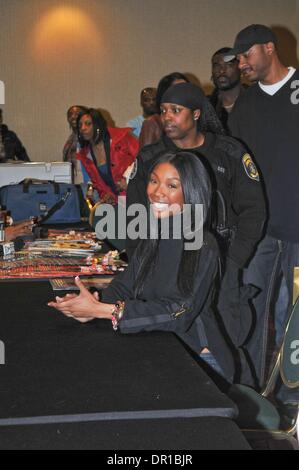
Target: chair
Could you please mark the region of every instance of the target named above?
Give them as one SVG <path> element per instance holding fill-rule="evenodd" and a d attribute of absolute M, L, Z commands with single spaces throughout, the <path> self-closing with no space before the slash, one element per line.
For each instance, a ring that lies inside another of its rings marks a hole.
<path fill-rule="evenodd" d="M 294 388 L 299 387 L 299 297 L 298 297 L 291 313 L 286 329 L 283 342 L 278 354 L 267 385 L 263 392 L 259 393 L 247 386 L 243 385 L 233 385 L 228 392 L 229 397 L 235 402 L 239 410 L 239 415 L 236 422 L 253 448 L 258 449 L 294 449 L 299 450 L 299 443 L 294 437 L 296 430 L 296 420 L 292 423 L 280 414 L 278 410 L 268 398 L 275 386 L 280 373 L 283 383 L 290 388 Z M 298 404 L 297 419 L 298 424 L 299 408 Z"/>

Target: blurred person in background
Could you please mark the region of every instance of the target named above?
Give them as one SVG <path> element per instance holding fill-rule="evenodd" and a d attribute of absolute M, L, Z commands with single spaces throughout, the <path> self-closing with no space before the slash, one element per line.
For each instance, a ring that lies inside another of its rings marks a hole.
<path fill-rule="evenodd" d="M 72 163 L 72 179 L 74 183 L 77 174 L 76 159 L 76 155 L 78 143 L 77 120 L 78 116 L 83 110 L 87 110 L 86 106 L 76 105 L 72 105 L 67 111 L 67 119 L 69 126 L 71 130 L 71 133 L 66 142 L 63 149 L 63 161 Z"/>
<path fill-rule="evenodd" d="M 134 135 L 139 138 L 142 126 L 144 120 L 157 113 L 156 100 L 156 96 L 157 90 L 152 87 L 147 87 L 142 90 L 140 94 L 140 104 L 143 110 L 142 114 L 128 121 L 127 126 L 128 127 L 132 128 Z"/>
<path fill-rule="evenodd" d="M 124 195 L 127 187 L 126 172 L 135 160 L 137 156 L 139 148 L 138 140 L 132 134 L 130 128 L 108 128 L 105 120 L 100 111 L 90 108 L 91 109 L 81 111 L 77 119 L 78 137 L 79 147 L 76 155 L 76 159 L 81 162 L 84 182 L 92 182 L 94 188 L 97 192 L 101 201 L 113 204 L 117 202 L 118 195 Z"/>
<path fill-rule="evenodd" d="M 215 88 L 212 94 L 209 98 L 211 103 L 215 109 L 217 115 L 227 133 L 229 133 L 227 123 L 229 114 L 230 114 L 240 94 L 244 93 L 244 92 L 247 87 L 241 83 L 241 74 L 238 66 L 238 62 L 235 57 L 231 60 L 227 62 L 224 61 L 224 58 L 231 49 L 228 47 L 223 47 L 215 52 L 212 57 L 212 76 L 211 78 Z"/>
<path fill-rule="evenodd" d="M 31 162 L 25 148 L 15 132 L 9 130 L 7 125 L 3 124 L 3 113 L 1 108 L 0 111 L 0 163 L 20 161 L 25 162 Z"/>

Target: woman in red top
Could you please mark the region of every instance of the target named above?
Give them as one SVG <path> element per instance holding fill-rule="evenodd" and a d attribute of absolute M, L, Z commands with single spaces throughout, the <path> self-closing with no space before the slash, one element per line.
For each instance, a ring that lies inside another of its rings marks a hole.
<path fill-rule="evenodd" d="M 139 148 L 138 140 L 132 135 L 130 128 L 108 128 L 105 120 L 99 111 L 91 108 L 86 111 L 81 112 L 78 117 L 78 137 L 79 145 L 77 153 L 77 160 L 81 161 L 84 179 L 86 181 L 91 181 L 94 187 L 97 191 L 101 200 L 111 203 L 116 203 L 118 195 L 123 195 L 126 189 L 126 180 L 124 174 L 128 168 L 135 160 L 137 156 Z"/>

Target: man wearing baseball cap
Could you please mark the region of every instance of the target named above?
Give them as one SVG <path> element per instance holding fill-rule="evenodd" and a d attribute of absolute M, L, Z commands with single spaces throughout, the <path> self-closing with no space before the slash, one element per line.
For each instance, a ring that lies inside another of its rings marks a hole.
<path fill-rule="evenodd" d="M 213 54 L 211 59 L 212 71 L 211 79 L 215 87 L 212 94 L 209 98 L 211 103 L 214 107 L 217 115 L 226 131 L 228 131 L 227 126 L 228 117 L 231 112 L 236 101 L 239 95 L 243 93 L 248 86 L 242 84 L 240 78 L 240 71 L 238 67 L 238 62 L 234 56 L 231 61 L 223 60 L 230 51 L 230 47 L 224 47 L 219 49 Z"/>
<path fill-rule="evenodd" d="M 266 26 L 257 24 L 254 24 L 247 27 L 240 31 L 236 37 L 233 48 L 228 52 L 224 59 L 225 62 L 229 62 L 238 56 L 238 54 L 241 54 L 247 51 L 256 44 L 265 44 L 271 42 L 276 45 L 277 44 L 277 40 L 276 36 L 272 30 Z"/>
<path fill-rule="evenodd" d="M 224 60 L 230 60 L 235 56 L 238 60 L 241 73 L 250 81 L 254 83 L 237 101 L 227 123 L 233 136 L 244 142 L 254 157 L 261 173 L 268 204 L 268 218 L 264 238 L 258 246 L 256 253 L 245 274 L 245 282 L 253 284 L 262 290 L 254 302 L 256 314 L 256 328 L 248 345 L 248 350 L 262 385 L 266 378 L 265 369 L 268 338 L 268 328 L 270 312 L 274 310 L 277 347 L 281 341 L 288 316 L 291 308 L 294 266 L 299 266 L 299 146 L 298 142 L 299 122 L 299 70 L 286 66 L 280 61 L 277 51 L 277 37 L 267 26 L 255 24 L 247 27 L 237 34 L 233 47 Z M 282 275 L 286 284 L 288 294 L 279 300 L 286 303 L 284 308 L 272 308 L 279 293 L 279 281 Z M 285 395 L 281 400 L 286 403 L 294 404 L 298 403 L 299 389 L 293 389 L 291 395 Z"/>

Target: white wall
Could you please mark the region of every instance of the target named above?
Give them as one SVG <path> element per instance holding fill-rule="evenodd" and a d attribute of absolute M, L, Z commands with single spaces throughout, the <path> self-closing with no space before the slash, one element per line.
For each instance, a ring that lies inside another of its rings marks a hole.
<path fill-rule="evenodd" d="M 162 76 L 175 70 L 193 73 L 205 87 L 210 84 L 210 57 L 215 50 L 223 46 L 232 44 L 235 34 L 249 23 L 261 23 L 278 27 L 287 61 L 296 65 L 296 41 L 298 37 L 299 0 L 146 0 L 0 0 L 0 13 L 1 17 L 0 80 L 4 82 L 6 91 L 4 110 L 5 122 L 19 134 L 32 159 L 48 161 L 61 159 L 61 149 L 69 132 L 65 117 L 66 109 L 72 104 L 82 104 L 108 109 L 117 126 L 125 125 L 126 121 L 139 113 L 139 92 L 142 87 L 155 85 Z"/>

